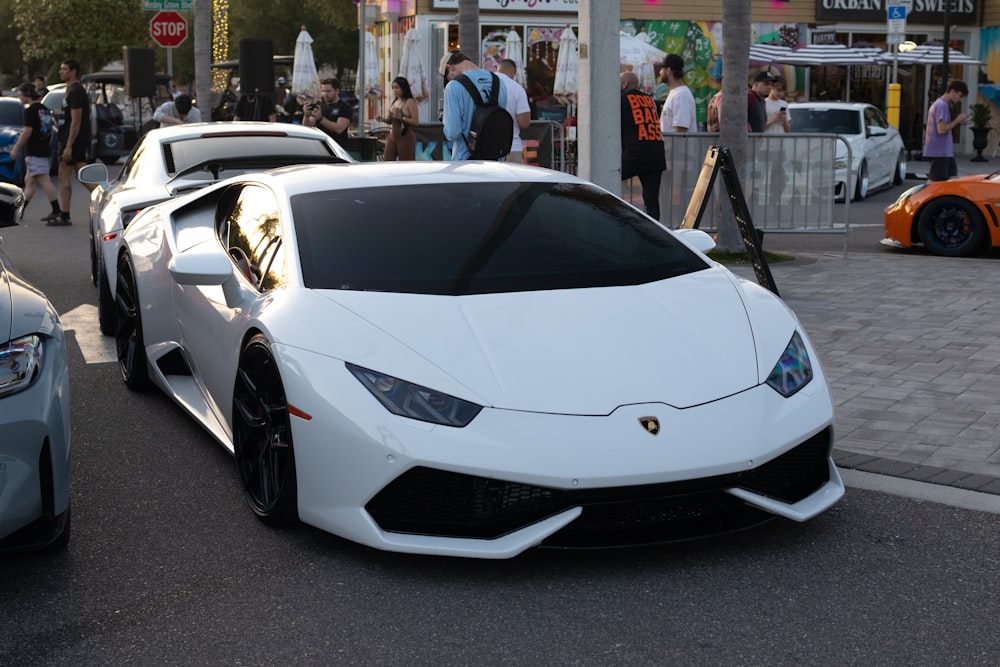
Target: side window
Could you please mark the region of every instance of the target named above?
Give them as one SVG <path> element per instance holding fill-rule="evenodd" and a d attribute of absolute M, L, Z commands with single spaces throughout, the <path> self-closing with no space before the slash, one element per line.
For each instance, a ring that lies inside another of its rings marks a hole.
<path fill-rule="evenodd" d="M 141 172 L 141 166 L 144 161 L 144 156 L 146 153 L 146 146 L 141 146 L 136 151 L 126 163 L 123 167 L 118 180 L 123 183 L 129 183 Z"/>
<path fill-rule="evenodd" d="M 241 191 L 235 204 L 224 219 L 220 220 L 220 237 L 226 243 L 230 256 L 249 281 L 261 291 L 267 291 L 287 283 L 285 256 L 283 247 L 277 201 L 272 192 L 260 186 L 248 186 Z"/>

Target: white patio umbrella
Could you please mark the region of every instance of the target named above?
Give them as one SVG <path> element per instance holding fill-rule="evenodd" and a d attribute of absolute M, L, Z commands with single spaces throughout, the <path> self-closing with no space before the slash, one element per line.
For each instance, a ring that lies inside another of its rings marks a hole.
<path fill-rule="evenodd" d="M 639 86 L 642 91 L 653 95 L 657 84 L 656 80 L 654 66 L 650 63 L 643 63 L 638 68 L 636 73 L 639 81 Z"/>
<path fill-rule="evenodd" d="M 505 51 L 505 58 L 512 60 L 516 66 L 516 71 L 514 80 L 523 87 L 526 83 L 524 70 L 523 43 L 518 33 L 513 28 L 507 33 Z"/>
<path fill-rule="evenodd" d="M 365 31 L 365 41 L 364 68 L 362 85 L 364 90 L 359 93 L 365 95 L 379 96 L 381 92 L 380 69 L 374 35 L 371 32 Z M 359 62 L 358 74 L 361 74 L 361 63 Z"/>
<path fill-rule="evenodd" d="M 313 40 L 303 24 L 296 42 L 293 60 L 291 91 L 293 95 L 309 99 L 316 99 L 320 93 L 320 85 L 318 73 L 315 63 L 311 45 Z"/>
<path fill-rule="evenodd" d="M 780 58 L 790 55 L 793 49 L 785 46 L 774 44 L 760 43 L 762 44 L 750 44 L 749 59 L 752 63 L 768 64 L 780 62 Z"/>
<path fill-rule="evenodd" d="M 633 71 L 637 72 L 640 66 L 645 63 L 651 65 L 662 62 L 667 53 L 640 39 L 620 31 L 620 64 L 625 65 L 632 65 Z"/>
<path fill-rule="evenodd" d="M 562 32 L 560 39 L 553 89 L 553 95 L 564 104 L 575 104 L 577 100 L 579 77 L 578 67 L 577 38 L 571 27 L 567 26 Z"/>
<path fill-rule="evenodd" d="M 943 64 L 944 56 L 944 47 L 940 44 L 924 44 L 908 51 L 900 51 L 896 56 L 900 64 L 938 65 Z M 982 61 L 973 58 L 953 48 L 949 48 L 948 53 L 949 65 L 981 65 Z M 893 52 L 883 53 L 882 58 L 890 62 L 893 60 Z"/>
<path fill-rule="evenodd" d="M 787 54 L 775 58 L 774 62 L 791 65 L 812 66 L 841 66 L 871 64 L 882 64 L 881 60 L 868 49 L 855 48 L 846 46 L 839 44 L 813 44 L 794 50 Z"/>
<path fill-rule="evenodd" d="M 410 85 L 412 95 L 417 102 L 421 103 L 429 98 L 429 92 L 426 74 L 422 59 L 419 31 L 415 28 L 411 28 L 405 35 L 400 62 L 400 75 L 407 79 Z"/>

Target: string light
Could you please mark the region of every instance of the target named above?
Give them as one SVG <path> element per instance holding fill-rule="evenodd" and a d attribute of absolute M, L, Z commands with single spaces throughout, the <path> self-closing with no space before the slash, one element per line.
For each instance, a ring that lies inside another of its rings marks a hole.
<path fill-rule="evenodd" d="M 213 25 L 212 54 L 213 63 L 228 60 L 229 52 L 229 0 L 212 0 L 213 14 L 212 13 Z M 224 69 L 214 69 L 213 74 L 213 88 L 224 91 L 228 85 L 227 79 L 229 72 Z"/>

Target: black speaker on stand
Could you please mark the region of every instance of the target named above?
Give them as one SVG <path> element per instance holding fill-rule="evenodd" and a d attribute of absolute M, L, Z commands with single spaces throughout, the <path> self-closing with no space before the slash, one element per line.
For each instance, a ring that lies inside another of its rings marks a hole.
<path fill-rule="evenodd" d="M 154 53 L 153 49 L 124 46 L 123 50 L 124 74 L 124 85 L 127 98 L 155 97 L 156 91 L 156 78 Z"/>
<path fill-rule="evenodd" d="M 275 86 L 275 82 L 272 40 L 268 39 L 243 38 L 239 42 L 239 63 L 240 91 L 253 105 L 253 120 L 266 120 L 274 110 L 272 97 Z M 271 107 L 267 109 L 262 106 L 262 98 L 269 100 Z"/>

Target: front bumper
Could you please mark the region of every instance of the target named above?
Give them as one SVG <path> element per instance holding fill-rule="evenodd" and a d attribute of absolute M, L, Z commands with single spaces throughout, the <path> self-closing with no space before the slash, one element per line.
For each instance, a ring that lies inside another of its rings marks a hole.
<path fill-rule="evenodd" d="M 64 339 L 60 337 L 46 339 L 46 358 L 39 378 L 26 390 L 0 399 L 0 526 L 0 551 L 43 546 L 58 535 L 69 506 L 70 456 L 70 403 L 69 380 Z"/>
<path fill-rule="evenodd" d="M 465 429 L 436 426 L 388 414 L 337 361 L 282 347 L 275 351 L 291 368 L 309 371 L 284 380 L 288 401 L 313 419 L 292 419 L 301 520 L 324 530 L 376 548 L 414 553 L 506 559 L 536 545 L 578 547 L 660 542 L 740 529 L 779 516 L 803 522 L 830 507 L 843 495 L 843 485 L 831 459 L 833 410 L 829 389 L 818 365 L 812 382 L 790 398 L 783 398 L 765 384 L 712 403 L 681 410 L 659 403 L 623 406 L 604 416 L 553 415 L 486 408 Z M 656 415 L 663 428 L 653 437 L 641 426 L 640 419 Z M 335 405 L 324 398 L 336 395 Z"/>

